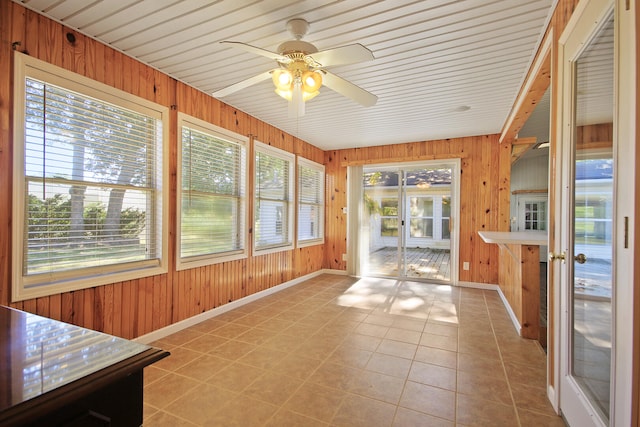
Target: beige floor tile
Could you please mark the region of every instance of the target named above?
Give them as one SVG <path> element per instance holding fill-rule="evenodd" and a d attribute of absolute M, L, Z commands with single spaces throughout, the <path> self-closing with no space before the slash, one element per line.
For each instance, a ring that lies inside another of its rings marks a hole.
<path fill-rule="evenodd" d="M 254 381 L 266 372 L 265 370 L 255 367 L 238 363 L 233 363 L 219 372 L 208 380 L 208 383 L 236 392 L 241 392 Z"/>
<path fill-rule="evenodd" d="M 405 408 L 398 408 L 393 423 L 393 427 L 416 427 L 420 426 L 437 427 L 454 427 L 454 423 L 451 421 L 435 417 Z"/>
<path fill-rule="evenodd" d="M 229 341 L 230 339 L 214 335 L 206 334 L 202 334 L 202 335 L 182 345 L 182 347 L 190 350 L 199 352 L 206 353 L 219 346 Z"/>
<path fill-rule="evenodd" d="M 508 427 L 518 426 L 517 416 L 513 405 L 505 405 L 500 403 L 482 399 L 472 396 L 458 394 L 457 398 L 456 415 L 456 421 L 462 425 Z"/>
<path fill-rule="evenodd" d="M 515 402 L 516 407 L 518 408 L 540 412 L 544 414 L 550 415 L 554 413 L 553 408 L 547 397 L 546 387 L 541 387 L 531 386 L 523 384 L 513 383 L 511 387 Z"/>
<path fill-rule="evenodd" d="M 308 382 L 318 384 L 326 387 L 339 389 L 344 391 L 348 390 L 354 379 L 362 375 L 362 370 L 346 366 L 333 363 L 327 361 L 317 368 L 311 376 L 309 377 Z"/>
<path fill-rule="evenodd" d="M 242 396 L 246 396 L 272 404 L 280 407 L 293 395 L 302 384 L 302 381 L 274 372 L 267 372 L 253 382 L 242 392 Z"/>
<path fill-rule="evenodd" d="M 411 367 L 411 360 L 404 358 L 378 353 L 374 353 L 371 357 L 365 369 L 376 372 L 404 379 L 406 378 Z"/>
<path fill-rule="evenodd" d="M 308 338 L 310 334 L 305 334 L 295 335 L 286 333 L 289 330 L 286 330 L 281 333 L 274 336 L 266 340 L 261 346 L 281 351 L 290 352 L 294 351 L 301 346 L 304 341 Z"/>
<path fill-rule="evenodd" d="M 365 335 L 358 333 L 352 333 L 345 339 L 344 344 L 353 347 L 371 351 L 375 351 L 382 341 L 382 338 Z"/>
<path fill-rule="evenodd" d="M 453 391 L 456 391 L 456 370 L 440 366 L 414 361 L 409 372 L 408 379 L 412 381 Z"/>
<path fill-rule="evenodd" d="M 347 389 L 353 393 L 390 403 L 397 404 L 402 394 L 405 383 L 404 379 L 370 371 L 362 371 L 359 375 L 355 376 L 348 385 Z"/>
<path fill-rule="evenodd" d="M 559 416 L 554 414 L 550 415 L 544 415 L 536 412 L 520 409 L 519 408 L 518 412 L 521 424 L 522 427 L 565 427 L 566 425 L 563 419 Z"/>
<path fill-rule="evenodd" d="M 162 411 L 160 411 L 155 413 L 147 419 L 144 420 L 143 427 L 193 427 L 198 425 L 168 414 Z"/>
<path fill-rule="evenodd" d="M 193 379 L 201 381 L 205 381 L 213 376 L 220 371 L 228 366 L 232 362 L 215 356 L 204 354 L 174 371 L 175 372 Z"/>
<path fill-rule="evenodd" d="M 227 322 L 220 320 L 216 317 L 209 319 L 205 320 L 189 328 L 198 331 L 206 333 L 211 333 L 217 329 L 227 324 Z"/>
<path fill-rule="evenodd" d="M 319 340 L 309 339 L 296 348 L 295 353 L 302 356 L 320 360 L 322 361 L 326 359 L 335 351 L 342 341 L 343 340 Z"/>
<path fill-rule="evenodd" d="M 396 406 L 376 400 L 356 395 L 347 395 L 343 400 L 341 405 L 338 410 L 331 423 L 332 426 L 356 427 L 366 427 L 377 426 L 382 427 L 387 426 L 391 426 L 395 415 Z"/>
<path fill-rule="evenodd" d="M 525 384 L 542 388 L 546 388 L 546 366 L 533 366 L 526 364 L 511 362 L 505 362 L 504 365 L 507 375 L 507 377 L 510 383 L 514 383 Z"/>
<path fill-rule="evenodd" d="M 380 353 L 410 359 L 414 357 L 418 346 L 415 344 L 392 340 L 394 339 L 383 339 L 376 351 Z"/>
<path fill-rule="evenodd" d="M 243 396 L 232 400 L 224 405 L 210 418 L 206 422 L 202 424 L 205 427 L 234 427 L 263 426 L 278 411 L 278 407 L 267 403 Z"/>
<path fill-rule="evenodd" d="M 420 341 L 422 334 L 420 331 L 414 331 L 396 328 L 397 327 L 390 327 L 385 337 L 387 339 L 403 342 L 404 343 L 415 344 L 417 345 Z"/>
<path fill-rule="evenodd" d="M 343 343 L 329 356 L 328 361 L 333 363 L 340 364 L 357 368 L 364 368 L 368 362 L 373 352 L 371 351 L 353 347 L 346 343 Z"/>
<path fill-rule="evenodd" d="M 373 324 L 362 323 L 355 329 L 355 333 L 368 336 L 380 338 L 384 338 L 388 331 L 390 327 Z"/>
<path fill-rule="evenodd" d="M 437 365 L 453 369 L 457 369 L 457 360 L 458 356 L 457 352 L 439 349 L 432 347 L 419 346 L 413 359 L 416 361 Z"/>
<path fill-rule="evenodd" d="M 251 329 L 251 327 L 235 323 L 228 323 L 220 327 L 213 331 L 212 334 L 222 337 L 232 339 L 246 332 Z M 227 315 L 234 312 L 228 312 L 224 314 Z"/>
<path fill-rule="evenodd" d="M 172 402 L 200 385 L 202 384 L 198 381 L 173 373 L 171 373 L 161 379 L 163 381 L 157 381 L 149 385 L 144 388 L 144 402 L 160 409 L 165 407 Z"/>
<path fill-rule="evenodd" d="M 377 325 L 381 326 L 390 327 L 394 322 L 395 316 L 385 315 L 370 314 L 361 322 L 363 323 Z"/>
<path fill-rule="evenodd" d="M 447 325 L 439 323 L 427 322 L 424 328 L 423 332 L 430 334 L 437 335 L 452 337 L 457 337 L 458 333 L 458 326 Z"/>
<path fill-rule="evenodd" d="M 264 369 L 271 369 L 290 353 L 265 347 L 258 346 L 243 356 L 238 358 L 238 362 Z"/>
<path fill-rule="evenodd" d="M 507 405 L 512 405 L 514 404 L 509 386 L 503 374 L 499 372 L 495 374 L 489 370 L 484 373 L 472 373 L 459 371 L 457 378 L 457 389 L 458 393 L 474 396 L 481 394 L 483 399 L 494 401 Z"/>
<path fill-rule="evenodd" d="M 245 342 L 250 344 L 259 345 L 263 344 L 278 334 L 274 332 L 265 329 L 257 328 L 253 328 L 234 338 L 238 341 Z"/>
<path fill-rule="evenodd" d="M 456 412 L 456 397 L 454 392 L 411 381 L 407 381 L 401 398 L 399 404 L 402 407 L 410 409 L 444 419 L 454 421 Z"/>
<path fill-rule="evenodd" d="M 274 365 L 270 369 L 283 375 L 300 380 L 306 380 L 315 372 L 322 363 L 320 360 L 302 356 L 295 354 L 289 354 L 282 358 Z"/>
<path fill-rule="evenodd" d="M 456 336 L 450 336 L 440 335 L 424 332 L 420 341 L 420 345 L 437 348 L 444 349 L 442 350 L 457 351 L 458 349 L 458 341 Z"/>
<path fill-rule="evenodd" d="M 458 370 L 461 371 L 473 373 L 484 374 L 487 372 L 494 374 L 503 370 L 502 361 L 498 358 L 492 358 L 482 357 L 471 354 L 460 353 L 458 356 Z"/>
<path fill-rule="evenodd" d="M 158 368 L 154 365 L 151 365 L 144 368 L 143 379 L 144 377 L 144 387 L 162 378 L 170 373 L 170 371 Z"/>
<path fill-rule="evenodd" d="M 394 320 L 391 327 L 405 330 L 409 331 L 413 331 L 422 332 L 424 329 L 426 322 L 422 320 L 410 318 L 403 318 L 398 316 Z"/>
<path fill-rule="evenodd" d="M 237 398 L 237 394 L 228 391 L 210 384 L 200 384 L 175 400 L 170 404 L 164 407 L 164 410 L 170 414 L 198 425 L 202 425 L 212 418 L 220 410 L 221 406 L 232 400 Z"/>
<path fill-rule="evenodd" d="M 202 353 L 191 350 L 181 347 L 177 347 L 172 350 L 169 356 L 155 363 L 153 366 L 169 371 L 173 371 L 181 367 L 194 360 L 202 355 Z"/>
<path fill-rule="evenodd" d="M 167 336 L 162 339 L 162 341 L 170 344 L 171 345 L 179 346 L 184 344 L 202 335 L 203 333 L 197 330 L 189 328 L 176 333 Z"/>
<path fill-rule="evenodd" d="M 338 390 L 307 382 L 286 402 L 283 408 L 324 422 L 330 422 L 337 410 L 345 395 L 345 393 Z"/>
<path fill-rule="evenodd" d="M 266 427 L 326 427 L 330 424 L 287 410 L 281 409 L 266 423 Z"/>
<path fill-rule="evenodd" d="M 216 356 L 233 361 L 239 360 L 239 359 L 257 348 L 257 346 L 255 345 L 233 340 L 229 340 L 229 341 L 216 347 L 212 349 L 209 353 Z"/>
<path fill-rule="evenodd" d="M 261 323 L 256 326 L 260 328 L 268 330 L 278 333 L 297 323 L 291 320 L 286 320 L 275 318 L 270 318 Z"/>

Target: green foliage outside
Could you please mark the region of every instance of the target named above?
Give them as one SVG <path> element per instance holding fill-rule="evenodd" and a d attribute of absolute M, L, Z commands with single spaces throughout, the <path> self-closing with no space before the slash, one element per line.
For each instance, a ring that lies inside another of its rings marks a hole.
<path fill-rule="evenodd" d="M 71 236 L 70 218 L 71 208 L 71 201 L 60 194 L 42 200 L 33 195 L 29 195 L 29 208 L 28 223 L 29 241 L 36 244 L 38 240 L 50 240 L 54 239 L 60 242 L 75 243 Z M 84 222 L 84 231 L 81 240 L 90 241 L 105 234 L 105 222 L 107 214 L 107 210 L 103 203 L 94 203 L 85 206 L 83 214 Z M 127 208 L 121 211 L 119 236 L 123 239 L 138 239 L 145 226 L 146 218 L 145 212 L 135 208 Z"/>

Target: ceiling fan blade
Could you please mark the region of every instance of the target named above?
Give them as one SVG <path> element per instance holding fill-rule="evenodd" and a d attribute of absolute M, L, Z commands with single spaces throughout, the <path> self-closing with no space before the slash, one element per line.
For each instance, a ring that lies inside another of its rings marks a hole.
<path fill-rule="evenodd" d="M 273 70 L 271 70 L 250 78 L 231 85 L 221 89 L 212 93 L 212 97 L 213 96 L 217 98 L 224 97 L 231 94 L 243 89 L 261 82 L 265 80 L 271 79 L 271 77 Z"/>
<path fill-rule="evenodd" d="M 322 68 L 331 66 L 351 64 L 374 60 L 375 59 L 372 52 L 361 44 L 352 44 L 336 48 L 320 51 L 315 53 L 309 54 L 314 60 L 320 64 Z"/>
<path fill-rule="evenodd" d="M 323 70 L 323 84 L 329 88 L 342 95 L 349 98 L 358 103 L 366 107 L 372 106 L 376 104 L 378 97 L 348 81 L 333 74 Z"/>
<path fill-rule="evenodd" d="M 273 52 L 260 48 L 247 44 L 241 42 L 229 41 L 221 41 L 220 43 L 228 44 L 234 47 L 239 48 L 248 52 L 263 56 L 276 61 L 288 63 L 290 59 L 277 53 Z"/>

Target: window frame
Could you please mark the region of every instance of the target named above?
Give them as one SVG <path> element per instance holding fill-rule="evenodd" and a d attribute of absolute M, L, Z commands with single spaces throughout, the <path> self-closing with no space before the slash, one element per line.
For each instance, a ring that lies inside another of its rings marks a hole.
<path fill-rule="evenodd" d="M 247 226 L 249 219 L 248 192 L 249 174 L 248 160 L 249 156 L 249 138 L 183 113 L 179 112 L 177 125 L 177 159 L 176 224 L 176 270 L 181 270 L 246 258 L 248 257 L 248 243 Z M 181 257 L 182 217 L 182 159 L 182 130 L 184 126 L 220 139 L 237 144 L 243 148 L 244 166 L 244 172 L 243 177 L 244 193 L 241 197 L 244 218 L 239 226 L 242 243 L 242 249 L 233 251 L 186 257 Z"/>
<path fill-rule="evenodd" d="M 324 230 L 325 226 L 325 169 L 324 165 L 312 161 L 301 157 L 297 157 L 297 198 L 296 202 L 297 208 L 296 222 L 297 226 L 296 233 L 296 239 L 297 247 L 303 247 L 324 244 L 325 240 Z M 303 167 L 314 171 L 320 174 L 319 183 L 320 187 L 319 191 L 320 197 L 319 203 L 306 203 L 301 202 L 300 193 L 302 186 L 300 182 L 301 177 L 300 170 Z M 318 237 L 306 239 L 300 239 L 300 226 L 299 222 L 300 216 L 300 210 L 303 205 L 310 206 L 314 206 L 318 208 L 319 215 L 318 220 Z"/>
<path fill-rule="evenodd" d="M 254 140 L 252 157 L 253 163 L 253 216 L 252 225 L 253 231 L 252 242 L 253 252 L 258 255 L 279 252 L 294 249 L 294 226 L 296 218 L 294 210 L 295 206 L 296 183 L 295 176 L 295 163 L 296 157 L 294 154 L 258 141 Z M 289 162 L 288 171 L 288 198 L 285 202 L 287 206 L 286 219 L 286 224 L 283 224 L 283 230 L 287 230 L 288 241 L 283 243 L 259 246 L 257 239 L 257 215 L 258 211 L 257 207 L 260 199 L 258 194 L 257 161 L 258 152 L 259 153 L 278 158 Z"/>
<path fill-rule="evenodd" d="M 161 274 L 168 272 L 168 222 L 169 214 L 168 203 L 163 202 L 169 199 L 168 153 L 169 147 L 169 108 L 152 102 L 67 70 L 18 52 L 14 52 L 14 74 L 13 163 L 12 244 L 13 255 L 12 266 L 12 286 L 11 301 L 14 302 L 57 294 Z M 135 262 L 115 264 L 102 267 L 89 267 L 60 272 L 31 275 L 23 275 L 26 192 L 26 182 L 24 161 L 26 136 L 25 130 L 26 86 L 26 78 L 33 78 L 92 98 L 159 119 L 162 135 L 153 160 L 155 165 L 154 174 L 153 200 L 155 221 L 155 235 L 157 258 Z"/>

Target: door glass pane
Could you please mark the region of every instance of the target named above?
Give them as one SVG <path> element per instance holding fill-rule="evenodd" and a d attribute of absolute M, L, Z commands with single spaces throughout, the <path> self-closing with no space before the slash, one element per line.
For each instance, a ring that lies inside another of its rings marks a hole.
<path fill-rule="evenodd" d="M 605 419 L 609 417 L 609 408 L 612 335 L 612 308 L 611 301 L 613 284 L 612 275 L 613 173 L 612 141 L 613 119 L 614 34 L 613 15 L 576 62 L 576 86 L 574 174 L 573 268 L 572 287 L 572 336 L 571 373 L 589 400 L 601 413 Z"/>
<path fill-rule="evenodd" d="M 362 221 L 368 222 L 368 227 L 361 227 L 361 230 L 368 230 L 368 236 L 360 241 L 368 242 L 363 250 L 368 255 L 364 274 L 379 276 L 400 276 L 399 265 L 400 230 L 399 209 L 399 190 L 398 186 L 401 181 L 398 171 L 381 170 L 373 169 L 369 170 L 365 169 L 363 173 L 363 211 L 361 215 Z"/>

